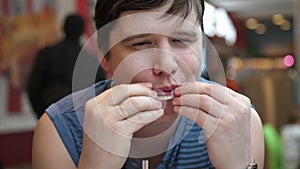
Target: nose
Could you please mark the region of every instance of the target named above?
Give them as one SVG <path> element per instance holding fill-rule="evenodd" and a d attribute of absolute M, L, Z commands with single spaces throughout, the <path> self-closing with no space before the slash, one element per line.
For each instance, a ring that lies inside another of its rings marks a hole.
<path fill-rule="evenodd" d="M 155 61 L 153 67 L 153 73 L 156 75 L 162 75 L 167 74 L 165 75 L 170 75 L 174 74 L 177 70 L 178 68 L 176 56 L 171 52 L 171 48 L 167 47 L 165 48 L 160 48 L 157 52 L 157 53 L 155 57 Z"/>

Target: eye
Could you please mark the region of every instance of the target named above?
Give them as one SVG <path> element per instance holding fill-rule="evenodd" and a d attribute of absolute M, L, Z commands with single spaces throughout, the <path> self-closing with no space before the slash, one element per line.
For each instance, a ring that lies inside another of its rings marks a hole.
<path fill-rule="evenodd" d="M 152 47 L 152 42 L 148 41 L 143 41 L 141 42 L 133 43 L 132 46 L 133 48 L 138 49 L 143 49 Z"/>
<path fill-rule="evenodd" d="M 192 42 L 190 40 L 186 39 L 173 39 L 172 41 L 176 43 L 187 43 Z"/>
<path fill-rule="evenodd" d="M 172 39 L 171 42 L 175 45 L 180 47 L 184 47 L 188 46 L 189 43 L 191 43 L 191 40 L 185 39 Z"/>

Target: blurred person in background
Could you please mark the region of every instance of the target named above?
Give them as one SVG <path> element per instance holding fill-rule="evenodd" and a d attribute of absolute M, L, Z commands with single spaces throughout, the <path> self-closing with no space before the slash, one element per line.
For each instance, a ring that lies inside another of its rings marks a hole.
<path fill-rule="evenodd" d="M 297 114 L 292 116 L 289 124 L 285 125 L 281 128 L 282 148 L 285 169 L 300 169 L 300 115 L 299 113 Z"/>
<path fill-rule="evenodd" d="M 82 52 L 82 45 L 80 42 L 80 36 L 84 33 L 85 25 L 83 18 L 77 14 L 71 14 L 66 17 L 63 27 L 64 35 L 65 35 L 63 40 L 52 46 L 49 46 L 40 50 L 36 58 L 31 74 L 28 84 L 28 89 L 29 97 L 31 102 L 37 118 L 40 118 L 43 113 L 48 106 L 65 96 L 72 92 L 72 80 L 74 68 L 79 54 Z M 92 56 L 88 51 L 84 50 L 86 58 L 87 69 L 89 62 L 97 62 L 97 56 Z M 95 81 L 105 80 L 105 74 L 101 67 L 99 67 Z"/>

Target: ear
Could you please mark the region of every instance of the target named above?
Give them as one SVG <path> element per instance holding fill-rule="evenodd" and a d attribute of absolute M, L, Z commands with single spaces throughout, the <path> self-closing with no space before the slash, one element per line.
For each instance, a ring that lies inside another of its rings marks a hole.
<path fill-rule="evenodd" d="M 110 72 L 110 67 L 108 62 L 107 59 L 103 58 L 104 59 L 101 59 L 100 63 L 101 67 L 106 71 L 104 72 L 108 72 L 106 73 Z"/>
<path fill-rule="evenodd" d="M 100 64 L 103 69 L 104 70 L 106 74 L 106 78 L 111 78 L 112 76 L 112 74 L 110 70 L 110 66 L 107 60 L 102 54 L 103 53 L 99 53 L 99 57 L 98 55 L 100 63 Z"/>

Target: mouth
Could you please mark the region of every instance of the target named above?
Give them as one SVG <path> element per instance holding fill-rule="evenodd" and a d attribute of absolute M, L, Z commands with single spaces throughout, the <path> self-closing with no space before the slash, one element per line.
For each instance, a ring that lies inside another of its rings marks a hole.
<path fill-rule="evenodd" d="M 170 86 L 166 86 L 154 89 L 155 92 L 156 90 L 157 94 L 157 99 L 161 100 L 162 101 L 170 100 L 174 98 L 174 92 L 175 88 L 176 88 L 180 85 L 172 85 Z"/>
<path fill-rule="evenodd" d="M 170 100 L 174 98 L 173 92 L 172 91 L 170 95 L 158 96 L 157 98 L 162 101 Z"/>

